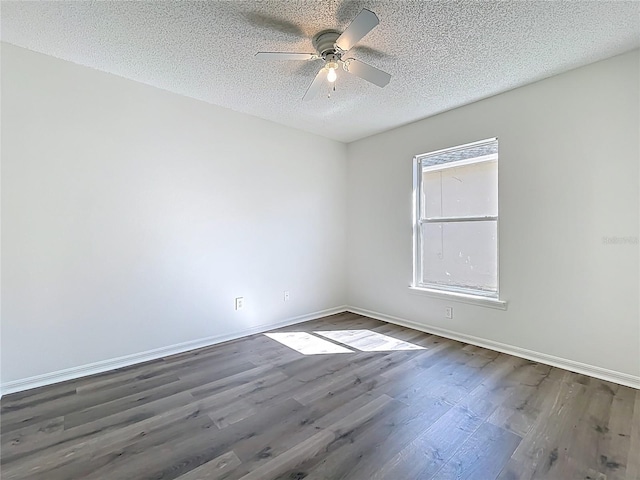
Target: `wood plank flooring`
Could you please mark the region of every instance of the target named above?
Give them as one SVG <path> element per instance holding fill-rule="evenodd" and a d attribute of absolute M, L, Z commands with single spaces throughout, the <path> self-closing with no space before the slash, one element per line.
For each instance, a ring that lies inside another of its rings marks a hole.
<path fill-rule="evenodd" d="M 0 477 L 4 480 L 92 480 L 175 479 L 184 480 L 253 479 L 364 480 L 459 479 L 640 480 L 640 392 L 634 389 L 356 315 L 347 312 L 279 330 L 307 332 L 334 330 L 366 330 L 394 338 L 395 342 L 368 333 L 330 334 L 318 337 L 334 343 L 351 338 L 350 354 L 304 355 L 262 334 L 110 372 L 3 397 L 0 414 Z M 386 343 L 407 348 L 405 341 L 422 349 L 379 351 Z"/>

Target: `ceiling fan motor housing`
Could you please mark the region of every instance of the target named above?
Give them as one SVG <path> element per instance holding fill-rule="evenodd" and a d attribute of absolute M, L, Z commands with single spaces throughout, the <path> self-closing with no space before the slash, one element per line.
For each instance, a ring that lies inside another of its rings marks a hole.
<path fill-rule="evenodd" d="M 328 56 L 335 57 L 336 55 L 336 51 L 335 44 L 341 33 L 334 30 L 325 30 L 315 35 L 312 40 L 312 44 L 320 56 L 326 60 L 332 60 Z"/>

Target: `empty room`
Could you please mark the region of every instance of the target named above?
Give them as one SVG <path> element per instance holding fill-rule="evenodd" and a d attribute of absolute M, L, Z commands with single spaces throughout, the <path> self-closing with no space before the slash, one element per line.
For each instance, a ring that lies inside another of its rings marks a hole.
<path fill-rule="evenodd" d="M 1 174 L 0 479 L 5 480 L 449 480 L 640 480 L 640 1 L 415 1 L 411 0 L 65 1 L 1 1 Z"/>

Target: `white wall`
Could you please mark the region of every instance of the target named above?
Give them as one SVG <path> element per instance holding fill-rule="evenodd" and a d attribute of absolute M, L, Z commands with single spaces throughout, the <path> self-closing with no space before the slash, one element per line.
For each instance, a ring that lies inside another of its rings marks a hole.
<path fill-rule="evenodd" d="M 26 50 L 2 44 L 2 383 L 211 336 L 225 335 L 345 304 L 346 196 L 346 147 L 342 144 Z M 245 296 L 245 309 L 236 313 L 233 308 L 235 296 Z M 291 301 L 283 303 L 283 290 L 290 290 Z"/>
<path fill-rule="evenodd" d="M 351 144 L 348 146 L 12 46 L 2 44 L 2 302 L 1 335 L 2 383 L 207 337 L 224 336 L 349 303 L 360 308 L 633 375 L 640 375 L 639 252 L 638 244 L 604 244 L 602 238 L 639 236 L 639 139 L 638 51 L 611 59 Z M 413 155 L 494 136 L 500 139 L 500 288 L 509 308 L 507 312 L 411 294 L 411 164 Z M 232 298 L 245 296 L 245 310 L 234 312 Z M 446 305 L 454 305 L 454 320 L 443 318 Z M 283 290 L 291 290 L 291 301 L 282 302 Z"/>
<path fill-rule="evenodd" d="M 639 237 L 639 54 L 635 51 L 524 87 L 348 145 L 348 214 L 349 305 L 429 326 L 473 336 L 632 375 L 640 375 L 639 244 L 603 244 L 604 237 Z M 503 311 L 411 294 L 408 288 L 412 278 L 412 227 L 411 223 L 412 159 L 413 155 L 493 137 L 499 137 L 500 281 L 501 296 L 509 302 L 507 311 Z M 446 320 L 444 312 L 446 305 L 454 305 L 454 319 Z"/>

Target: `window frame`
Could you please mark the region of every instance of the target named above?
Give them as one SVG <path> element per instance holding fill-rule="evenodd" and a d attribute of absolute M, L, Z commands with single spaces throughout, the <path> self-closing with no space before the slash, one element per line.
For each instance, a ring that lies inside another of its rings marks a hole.
<path fill-rule="evenodd" d="M 410 288 L 417 292 L 439 297 L 453 297 L 462 302 L 496 307 L 506 309 L 506 302 L 500 299 L 500 282 L 499 207 L 496 215 L 447 217 L 422 217 L 423 172 L 428 171 L 436 171 L 490 161 L 496 161 L 499 169 L 499 153 L 491 154 L 422 168 L 422 160 L 442 153 L 465 149 L 491 142 L 498 142 L 497 137 L 479 141 L 416 155 L 413 160 L 413 282 Z M 475 221 L 496 221 L 496 292 L 477 289 L 421 282 L 423 272 L 422 237 L 422 225 L 432 223 L 472 222 Z M 498 182 L 496 194 L 499 204 L 499 180 Z"/>

